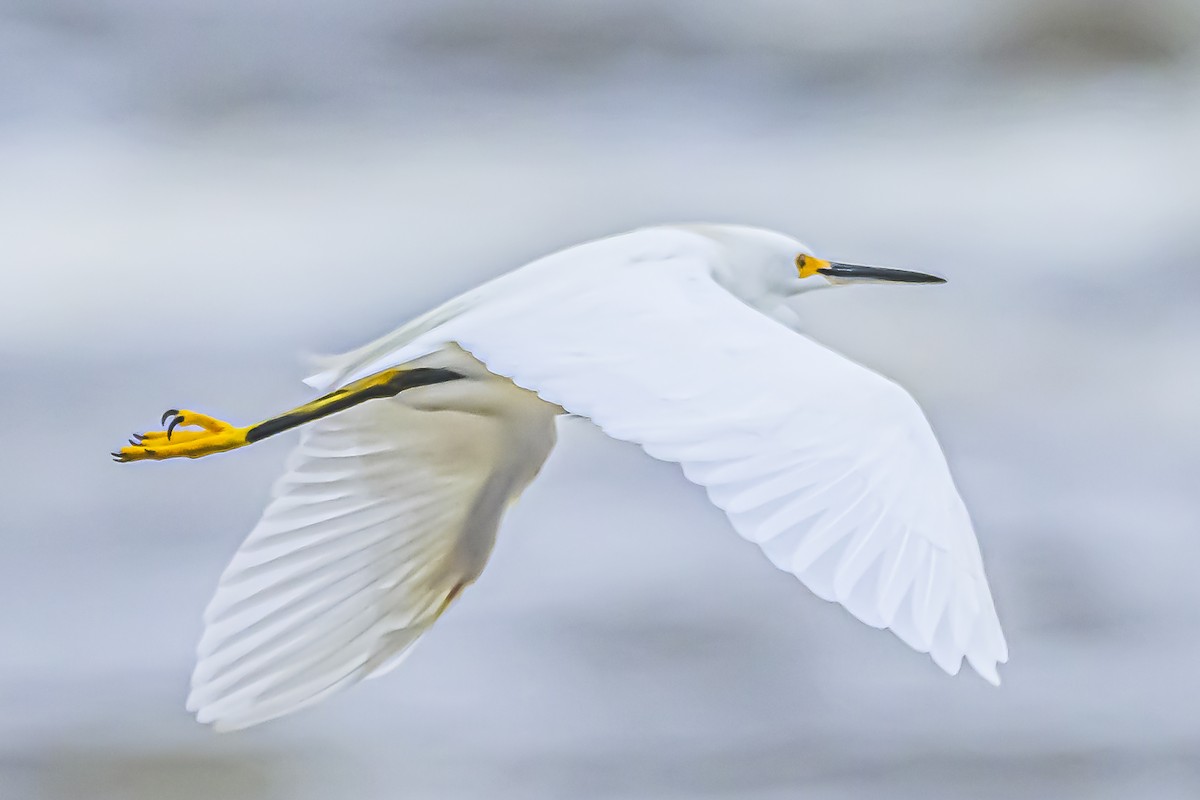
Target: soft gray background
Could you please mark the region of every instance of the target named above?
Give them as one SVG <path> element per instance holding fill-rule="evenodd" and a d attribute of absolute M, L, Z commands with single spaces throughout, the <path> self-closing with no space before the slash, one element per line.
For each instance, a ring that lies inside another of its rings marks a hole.
<path fill-rule="evenodd" d="M 1195 493 L 1200 474 L 1200 7 L 1192 0 L 924 0 L 920 2 L 620 2 L 0 0 L 0 799 L 127 800 L 444 797 L 1193 798 L 1200 796 L 1200 513 Z M 105 453 L 176 404 L 248 421 L 303 400 L 301 352 L 348 348 L 463 288 L 559 246 L 646 223 L 697 219 L 752 222 L 793 232 L 830 257 L 938 270 L 952 282 L 926 290 L 867 287 L 820 294 L 806 302 L 815 335 L 906 384 L 927 408 L 973 511 L 1013 655 L 998 691 L 968 673 L 950 680 L 923 657 L 813 597 L 734 534 L 676 470 L 571 421 L 544 475 L 508 518 L 490 569 L 398 672 L 260 730 L 218 737 L 182 710 L 201 611 L 224 563 L 255 519 L 289 445 L 284 439 L 204 462 L 114 466 Z"/>

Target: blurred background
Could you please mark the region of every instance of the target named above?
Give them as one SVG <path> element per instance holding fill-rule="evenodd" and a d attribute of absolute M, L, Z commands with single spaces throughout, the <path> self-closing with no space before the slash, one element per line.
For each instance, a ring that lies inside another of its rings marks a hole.
<path fill-rule="evenodd" d="M 1200 6 L 1192 0 L 985 0 L 508 2 L 343 0 L 0 0 L 0 713 L 0 798 L 49 800 L 466 797 L 1193 798 L 1200 796 L 1200 503 L 1200 154 Z M 928 290 L 869 287 L 818 294 L 804 304 L 813 335 L 905 384 L 926 407 L 973 513 L 1013 655 L 998 691 L 969 673 L 950 680 L 926 659 L 813 596 L 738 537 L 677 470 L 570 420 L 544 474 L 507 518 L 490 568 L 401 669 L 303 713 L 241 734 L 213 735 L 182 709 L 203 609 L 225 562 L 254 523 L 291 442 L 285 437 L 211 461 L 116 467 L 106 456 L 131 431 L 154 427 L 163 408 L 182 405 L 247 422 L 305 400 L 303 353 L 348 349 L 469 286 L 564 245 L 645 224 L 694 220 L 745 222 L 790 231 L 828 257 L 942 272 L 951 282 Z"/>

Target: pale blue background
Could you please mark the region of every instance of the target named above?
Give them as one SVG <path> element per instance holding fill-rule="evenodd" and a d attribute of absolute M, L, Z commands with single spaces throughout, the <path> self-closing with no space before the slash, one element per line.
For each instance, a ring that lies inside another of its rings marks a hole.
<path fill-rule="evenodd" d="M 356 2 L 0 0 L 0 762 L 0 798 L 39 800 L 464 797 L 1193 798 L 1200 796 L 1200 504 L 1200 155 L 1200 6 L 1190 0 L 924 0 L 920 2 Z M 543 476 L 508 518 L 491 567 L 400 670 L 304 713 L 243 734 L 215 736 L 182 710 L 201 611 L 226 560 L 253 523 L 290 444 L 283 439 L 207 461 L 116 467 L 105 453 L 176 404 L 248 421 L 303 400 L 301 352 L 349 348 L 457 291 L 561 245 L 651 222 L 697 219 L 756 223 L 792 232 L 832 258 L 939 271 L 946 287 L 850 289 L 813 296 L 806 305 L 815 335 L 909 386 L 928 411 L 973 512 L 1013 655 L 999 691 L 968 674 L 950 680 L 925 659 L 814 597 L 736 536 L 677 471 L 572 421 Z"/>

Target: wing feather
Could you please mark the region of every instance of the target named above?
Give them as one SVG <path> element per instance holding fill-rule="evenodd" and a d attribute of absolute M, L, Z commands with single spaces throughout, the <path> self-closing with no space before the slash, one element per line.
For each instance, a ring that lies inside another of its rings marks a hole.
<path fill-rule="evenodd" d="M 638 258 L 603 247 L 539 269 L 522 284 L 524 295 L 449 319 L 410 346 L 427 349 L 442 341 L 454 341 L 498 373 L 571 412 L 590 418 L 611 436 L 640 444 L 651 456 L 680 463 L 688 478 L 702 485 L 743 537 L 759 543 L 774 564 L 793 573 L 822 598 L 837 600 L 869 625 L 890 627 L 901 639 L 953 674 L 964 656 L 987 680 L 997 681 L 995 665 L 1008 657 L 970 520 L 925 417 L 911 397 L 896 384 L 798 334 L 730 294 L 713 277 L 711 253 L 657 240 L 647 245 L 656 255 Z M 403 350 L 346 369 L 379 368 Z"/>
<path fill-rule="evenodd" d="M 356 378 L 455 342 L 499 374 L 572 413 L 590 418 L 612 437 L 638 443 L 653 457 L 680 463 L 686 477 L 702 486 L 741 536 L 760 545 L 773 564 L 798 576 L 817 596 L 839 601 L 867 624 L 888 628 L 951 674 L 964 658 L 988 681 L 999 682 L 995 663 L 1007 660 L 1007 646 L 997 618 L 971 522 L 926 419 L 913 399 L 896 384 L 796 333 L 727 291 L 720 279 L 722 252 L 712 239 L 683 229 L 650 229 L 572 248 L 510 273 L 339 362 L 329 362 L 312 385 Z"/>
<path fill-rule="evenodd" d="M 462 586 L 478 577 L 496 531 L 471 514 L 494 466 L 492 439 L 497 420 L 449 412 L 418 411 L 395 401 L 374 401 L 307 426 L 262 518 L 232 560 L 207 611 L 188 706 L 203 721 L 224 729 L 245 727 L 302 708 L 381 669 L 393 666 L 440 614 Z"/>

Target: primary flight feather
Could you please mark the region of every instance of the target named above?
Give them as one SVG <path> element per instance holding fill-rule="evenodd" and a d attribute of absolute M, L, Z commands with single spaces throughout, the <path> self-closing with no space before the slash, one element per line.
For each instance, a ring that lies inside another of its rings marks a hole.
<path fill-rule="evenodd" d="M 928 423 L 912 398 L 896 384 L 796 333 L 792 297 L 813 289 L 858 281 L 938 283 L 933 275 L 824 261 L 790 236 L 724 224 L 648 228 L 568 248 L 486 283 L 354 352 L 328 360 L 309 383 L 327 395 L 254 426 L 237 427 L 192 411 L 171 410 L 168 429 L 141 435 L 113 456 L 122 461 L 200 456 L 235 448 L 301 425 L 301 438 L 262 518 L 229 564 L 209 607 L 188 703 L 199 719 L 225 729 L 246 727 L 305 707 L 352 683 L 391 669 L 485 567 L 503 512 L 536 475 L 555 442 L 555 418 L 564 413 L 587 417 L 613 438 L 634 442 L 655 458 L 676 462 L 727 515 L 734 529 L 823 599 L 838 601 L 867 625 L 885 627 L 953 675 L 965 660 L 993 684 L 1007 652 L 971 524 Z"/>

